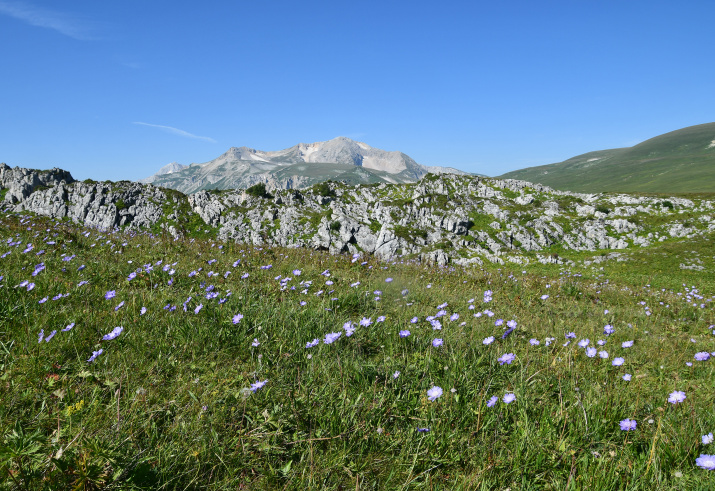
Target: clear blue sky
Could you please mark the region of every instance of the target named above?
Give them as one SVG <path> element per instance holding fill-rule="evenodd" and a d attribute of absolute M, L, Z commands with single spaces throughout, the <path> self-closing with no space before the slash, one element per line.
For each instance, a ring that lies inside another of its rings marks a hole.
<path fill-rule="evenodd" d="M 557 162 L 588 151 L 627 146 L 662 133 L 715 120 L 715 1 L 608 0 L 450 1 L 215 1 L 209 2 L 0 0 L 0 160 L 14 166 L 68 169 L 76 179 L 139 179 L 174 160 L 184 164 L 209 161 L 235 145 L 273 151 L 297 144 L 347 136 L 386 150 L 400 150 L 424 165 L 445 165 L 493 176 L 527 166 Z"/>

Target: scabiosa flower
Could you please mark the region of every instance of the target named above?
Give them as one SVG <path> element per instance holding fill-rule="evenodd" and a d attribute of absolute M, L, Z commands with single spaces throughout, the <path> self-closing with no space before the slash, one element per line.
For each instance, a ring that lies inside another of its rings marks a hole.
<path fill-rule="evenodd" d="M 708 352 L 699 352 L 694 355 L 694 359 L 697 361 L 705 361 L 709 359 L 710 357 L 710 353 Z"/>
<path fill-rule="evenodd" d="M 532 338 L 529 342 L 532 346 L 538 346 L 540 343 L 540 341 Z"/>
<path fill-rule="evenodd" d="M 620 357 L 618 357 L 613 359 L 612 364 L 614 366 L 619 366 L 623 365 L 624 361 L 625 361 L 624 358 Z"/>
<path fill-rule="evenodd" d="M 438 347 L 443 345 L 443 339 L 439 338 L 435 338 L 437 339 L 433 339 L 432 344 L 433 347 Z"/>
<path fill-rule="evenodd" d="M 395 371 L 393 374 L 393 379 L 397 379 L 399 376 L 401 372 L 399 371 Z"/>
<path fill-rule="evenodd" d="M 515 354 L 511 353 L 507 353 L 498 358 L 500 365 L 507 364 L 511 364 L 513 360 L 514 361 L 516 357 Z"/>
<path fill-rule="evenodd" d="M 631 374 L 626 373 L 626 374 L 623 375 L 622 378 L 624 381 L 630 381 L 632 377 Z"/>
<path fill-rule="evenodd" d="M 99 349 L 98 351 L 93 351 L 92 356 L 86 361 L 90 363 L 94 361 L 97 357 L 103 353 L 103 349 Z"/>
<path fill-rule="evenodd" d="M 339 338 L 339 337 L 343 334 L 339 332 L 336 332 L 332 333 L 327 333 L 323 341 L 326 344 L 331 344 Z"/>
<path fill-rule="evenodd" d="M 402 338 L 409 336 L 411 334 L 409 330 L 402 330 L 399 332 L 399 336 Z"/>
<path fill-rule="evenodd" d="M 459 319 L 459 315 L 458 313 L 454 313 L 449 317 L 450 321 L 455 321 Z"/>
<path fill-rule="evenodd" d="M 427 391 L 428 398 L 430 401 L 434 401 L 438 398 L 443 394 L 443 390 L 439 386 L 435 386 L 433 387 Z"/>
<path fill-rule="evenodd" d="M 256 339 L 258 338 L 254 338 L 253 342 L 252 342 L 251 346 L 256 347 L 260 345 L 260 342 Z"/>
<path fill-rule="evenodd" d="M 121 326 L 117 326 L 109 333 L 105 335 L 102 339 L 107 341 L 112 340 L 119 336 L 122 332 L 124 328 Z"/>
<path fill-rule="evenodd" d="M 576 338 L 576 334 L 574 332 L 570 332 L 565 335 L 566 340 L 567 339 L 574 339 Z"/>
<path fill-rule="evenodd" d="M 393 281 L 393 278 L 389 277 L 384 280 L 386 281 L 384 282 L 389 283 Z"/>
<path fill-rule="evenodd" d="M 268 379 L 261 381 L 251 384 L 250 389 L 251 391 L 255 393 L 256 392 L 260 389 L 264 387 L 268 380 Z"/>
<path fill-rule="evenodd" d="M 127 281 L 131 281 L 132 279 L 136 278 L 137 274 L 136 272 L 131 272 L 128 276 Z"/>
<path fill-rule="evenodd" d="M 615 330 L 612 325 L 606 325 L 604 328 L 604 334 L 609 335 L 616 331 Z"/>
<path fill-rule="evenodd" d="M 48 297 L 45 297 L 37 302 L 40 304 L 41 304 L 45 303 L 48 299 Z"/>
<path fill-rule="evenodd" d="M 244 316 L 243 315 L 239 313 L 239 314 L 234 315 L 232 319 L 233 324 L 238 324 Z"/>
<path fill-rule="evenodd" d="M 125 302 L 123 301 L 122 301 L 113 309 L 116 311 L 117 311 L 124 306 Z"/>
<path fill-rule="evenodd" d="M 702 444 L 705 445 L 712 443 L 714 440 L 715 439 L 712 432 L 710 433 L 702 436 Z"/>
<path fill-rule="evenodd" d="M 41 329 L 40 333 L 39 334 L 38 344 L 42 342 L 44 337 L 44 329 Z"/>
<path fill-rule="evenodd" d="M 599 346 L 604 346 L 606 343 L 606 341 L 604 340 L 598 340 L 597 343 Z"/>
<path fill-rule="evenodd" d="M 483 344 L 485 345 L 489 345 L 490 344 L 495 340 L 494 336 L 489 336 L 483 340 Z"/>
<path fill-rule="evenodd" d="M 104 296 L 105 299 L 108 300 L 115 297 L 116 295 L 116 291 L 112 290 L 108 291 L 107 291 Z"/>
<path fill-rule="evenodd" d="M 306 349 L 314 347 L 318 345 L 320 341 L 318 338 L 316 338 L 312 341 L 307 343 L 306 345 Z"/>
<path fill-rule="evenodd" d="M 409 321 L 414 324 L 418 322 L 419 321 L 418 317 L 414 317 Z"/>
<path fill-rule="evenodd" d="M 140 315 L 144 315 L 145 314 L 147 310 L 146 307 L 142 307 L 140 313 Z"/>
<path fill-rule="evenodd" d="M 417 428 L 417 431 L 423 433 L 429 432 L 431 430 L 428 428 Z"/>
<path fill-rule="evenodd" d="M 516 398 L 516 396 L 512 393 L 506 393 L 503 397 L 503 399 L 502 399 L 504 403 L 509 404 L 515 400 Z"/>
<path fill-rule="evenodd" d="M 442 326 L 442 325 L 440 321 L 436 319 L 432 320 L 431 319 L 430 323 L 432 326 L 433 330 L 441 330 Z"/>
<path fill-rule="evenodd" d="M 595 357 L 597 353 L 597 349 L 593 347 L 591 347 L 586 349 L 586 355 L 591 358 Z"/>
<path fill-rule="evenodd" d="M 487 407 L 493 407 L 496 403 L 498 401 L 498 397 L 497 396 L 493 396 L 486 402 Z"/>
<path fill-rule="evenodd" d="M 545 300 L 549 298 L 549 295 L 547 294 L 545 294 L 541 296 L 541 300 Z"/>
<path fill-rule="evenodd" d="M 241 279 L 245 279 L 249 277 L 249 273 L 245 272 L 247 273 L 244 273 L 241 277 Z"/>
<path fill-rule="evenodd" d="M 510 328 L 506 330 L 503 334 L 501 338 L 504 339 L 510 335 L 515 329 L 515 327 L 510 327 Z"/>
<path fill-rule="evenodd" d="M 71 323 L 61 330 L 62 332 L 66 332 L 71 330 L 75 325 L 75 323 Z"/>
<path fill-rule="evenodd" d="M 369 318 L 363 317 L 360 322 L 360 325 L 364 327 L 367 327 L 371 325 L 372 323 L 372 322 L 371 318 Z"/>
<path fill-rule="evenodd" d="M 586 348 L 590 343 L 590 341 L 587 337 L 586 339 L 582 339 L 582 340 L 578 342 L 578 346 L 582 348 Z"/>
<path fill-rule="evenodd" d="M 715 455 L 701 454 L 695 461 L 696 465 L 706 470 L 715 470 Z"/>
<path fill-rule="evenodd" d="M 496 327 L 497 325 L 497 327 L 502 325 L 504 321 L 502 320 L 504 319 L 497 319 L 494 324 Z"/>
<path fill-rule="evenodd" d="M 513 320 L 507 321 L 506 325 L 508 325 L 506 326 L 512 329 L 516 328 L 517 324 L 517 322 L 516 321 L 512 319 Z"/>
<path fill-rule="evenodd" d="M 384 316 L 379 316 L 376 321 L 376 323 L 384 322 L 386 320 L 386 316 L 382 315 Z"/>
<path fill-rule="evenodd" d="M 194 313 L 197 314 L 198 314 L 203 307 L 203 304 L 200 304 L 195 308 Z"/>
<path fill-rule="evenodd" d="M 632 420 L 628 418 L 621 421 L 620 422 L 620 429 L 623 431 L 631 431 L 636 429 L 637 423 L 635 420 Z"/>
<path fill-rule="evenodd" d="M 605 359 L 607 359 L 609 356 L 608 352 L 604 351 L 601 351 L 598 353 L 600 358 Z"/>
<path fill-rule="evenodd" d="M 53 330 L 45 339 L 45 342 L 49 342 L 54 336 L 57 332 L 57 330 Z"/>
<path fill-rule="evenodd" d="M 686 394 L 682 391 L 673 391 L 669 396 L 668 401 L 672 404 L 682 403 L 686 398 Z"/>
<path fill-rule="evenodd" d="M 626 341 L 622 343 L 622 348 L 629 348 L 633 346 L 634 345 L 634 341 L 632 340 L 628 341 Z"/>

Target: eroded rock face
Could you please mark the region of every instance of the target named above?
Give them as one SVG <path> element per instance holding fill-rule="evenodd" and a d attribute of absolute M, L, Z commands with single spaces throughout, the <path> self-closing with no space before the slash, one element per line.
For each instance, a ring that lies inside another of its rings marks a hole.
<path fill-rule="evenodd" d="M 406 255 L 439 265 L 451 262 L 466 265 L 483 261 L 524 263 L 529 261 L 560 262 L 558 256 L 537 253 L 557 244 L 564 248 L 580 251 L 613 250 L 647 246 L 655 242 L 695 236 L 715 230 L 712 201 L 670 198 L 666 206 L 660 198 L 636 197 L 625 195 L 589 195 L 552 190 L 548 187 L 521 181 L 451 175 L 427 176 L 415 184 L 352 186 L 329 182 L 328 189 L 274 190 L 272 197 L 259 198 L 238 190 L 217 193 L 201 191 L 189 196 L 150 185 L 127 182 L 112 183 L 78 182 L 62 169 L 43 171 L 7 167 L 3 163 L 0 167 L 0 185 L 4 190 L 5 208 L 72 220 L 103 229 L 120 227 L 161 229 L 176 238 L 199 229 L 216 235 L 218 239 L 257 245 L 312 248 L 337 253 L 369 253 L 385 259 Z M 686 211 L 690 219 L 686 221 L 678 218 Z M 649 223 L 650 216 L 659 218 Z"/>

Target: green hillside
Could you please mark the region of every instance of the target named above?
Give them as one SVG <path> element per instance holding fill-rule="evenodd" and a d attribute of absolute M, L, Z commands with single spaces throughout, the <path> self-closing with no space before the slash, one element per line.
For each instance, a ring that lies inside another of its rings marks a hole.
<path fill-rule="evenodd" d="M 580 155 L 559 163 L 527 168 L 503 174 L 500 178 L 518 179 L 545 184 L 557 189 L 584 192 L 715 192 L 715 122 L 689 127 L 655 137 L 632 147 L 597 151 Z"/>

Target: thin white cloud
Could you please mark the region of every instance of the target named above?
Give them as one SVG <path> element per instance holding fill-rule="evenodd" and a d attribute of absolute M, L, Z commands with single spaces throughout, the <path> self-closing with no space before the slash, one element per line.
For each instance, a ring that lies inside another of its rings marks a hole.
<path fill-rule="evenodd" d="M 142 122 L 133 122 L 133 124 L 138 125 L 157 128 L 169 133 L 188 138 L 206 141 L 213 143 L 217 143 L 215 139 L 208 137 L 195 135 L 186 131 L 176 128 L 168 126 L 153 124 Z"/>
<path fill-rule="evenodd" d="M 4 14 L 27 23 L 34 26 L 52 29 L 64 35 L 80 40 L 86 40 L 93 39 L 89 26 L 76 18 L 65 13 L 50 10 L 33 6 L 25 2 L 13 1 L 0 1 L 0 14 Z"/>

